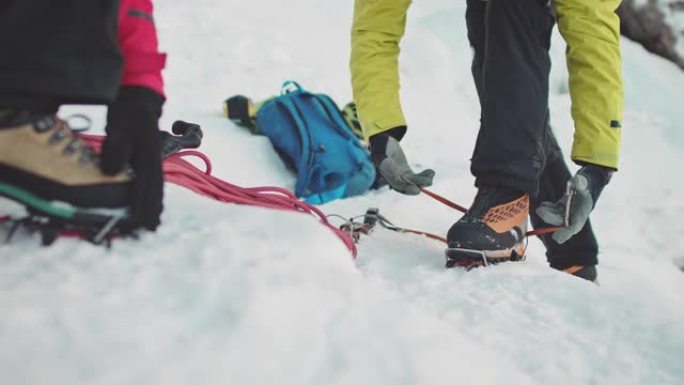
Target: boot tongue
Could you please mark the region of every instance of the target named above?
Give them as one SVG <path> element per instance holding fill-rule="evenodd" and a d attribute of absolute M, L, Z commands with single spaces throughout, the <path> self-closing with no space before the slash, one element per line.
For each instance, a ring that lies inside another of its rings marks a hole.
<path fill-rule="evenodd" d="M 516 200 L 525 194 L 524 192 L 518 190 L 502 187 L 480 187 L 472 205 L 469 210 L 469 214 L 478 217 L 482 217 L 490 208 Z"/>

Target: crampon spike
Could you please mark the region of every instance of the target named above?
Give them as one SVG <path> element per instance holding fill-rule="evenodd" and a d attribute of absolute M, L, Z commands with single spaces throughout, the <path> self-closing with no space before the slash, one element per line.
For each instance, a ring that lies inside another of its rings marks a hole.
<path fill-rule="evenodd" d="M 493 265 L 504 262 L 517 262 L 525 260 L 525 253 L 519 253 L 516 249 L 512 249 L 509 256 L 495 256 L 487 255 L 487 252 L 483 251 L 459 248 L 449 248 L 445 250 L 446 262 L 445 269 L 456 267 L 466 268 L 466 272 L 478 267 Z"/>

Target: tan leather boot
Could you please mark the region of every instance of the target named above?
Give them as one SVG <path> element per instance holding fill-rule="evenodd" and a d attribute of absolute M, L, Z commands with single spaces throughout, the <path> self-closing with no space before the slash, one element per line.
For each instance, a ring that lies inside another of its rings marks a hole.
<path fill-rule="evenodd" d="M 100 171 L 98 156 L 78 138 L 66 122 L 49 115 L 36 115 L 21 111 L 5 109 L 0 111 L 0 183 L 21 189 L 40 198 L 51 201 L 62 201 L 78 207 L 89 208 L 99 207 L 108 208 L 119 208 L 128 206 L 132 178 L 125 172 L 114 176 L 107 176 Z"/>

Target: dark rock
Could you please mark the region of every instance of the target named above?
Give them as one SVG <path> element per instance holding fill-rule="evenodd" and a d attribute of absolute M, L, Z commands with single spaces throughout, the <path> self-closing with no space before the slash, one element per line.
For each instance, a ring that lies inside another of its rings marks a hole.
<path fill-rule="evenodd" d="M 636 5 L 634 0 L 623 0 L 623 1 L 617 12 L 621 19 L 621 34 L 626 37 L 641 44 L 649 51 L 674 62 L 681 68 L 684 69 L 684 58 L 677 52 L 676 48 L 678 36 L 678 31 L 670 25 L 668 23 L 665 15 L 658 4 L 658 0 L 649 0 L 646 4 Z M 669 3 L 669 9 L 673 12 L 680 12 L 684 11 L 684 0 L 677 0 Z"/>

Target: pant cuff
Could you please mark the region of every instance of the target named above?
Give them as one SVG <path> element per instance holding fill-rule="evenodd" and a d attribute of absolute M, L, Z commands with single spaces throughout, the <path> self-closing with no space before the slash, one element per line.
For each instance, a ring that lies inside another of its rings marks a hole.
<path fill-rule="evenodd" d="M 561 257 L 556 256 L 552 257 L 548 256 L 550 266 L 555 269 L 559 270 L 563 270 L 568 268 L 572 266 L 591 266 L 598 265 L 598 260 L 597 255 L 585 254 L 584 255 Z"/>
<path fill-rule="evenodd" d="M 504 187 L 526 192 L 535 197 L 538 192 L 538 183 L 534 181 L 522 181 L 515 178 L 495 176 L 478 176 L 475 181 L 475 186 L 479 188 L 482 187 Z"/>

